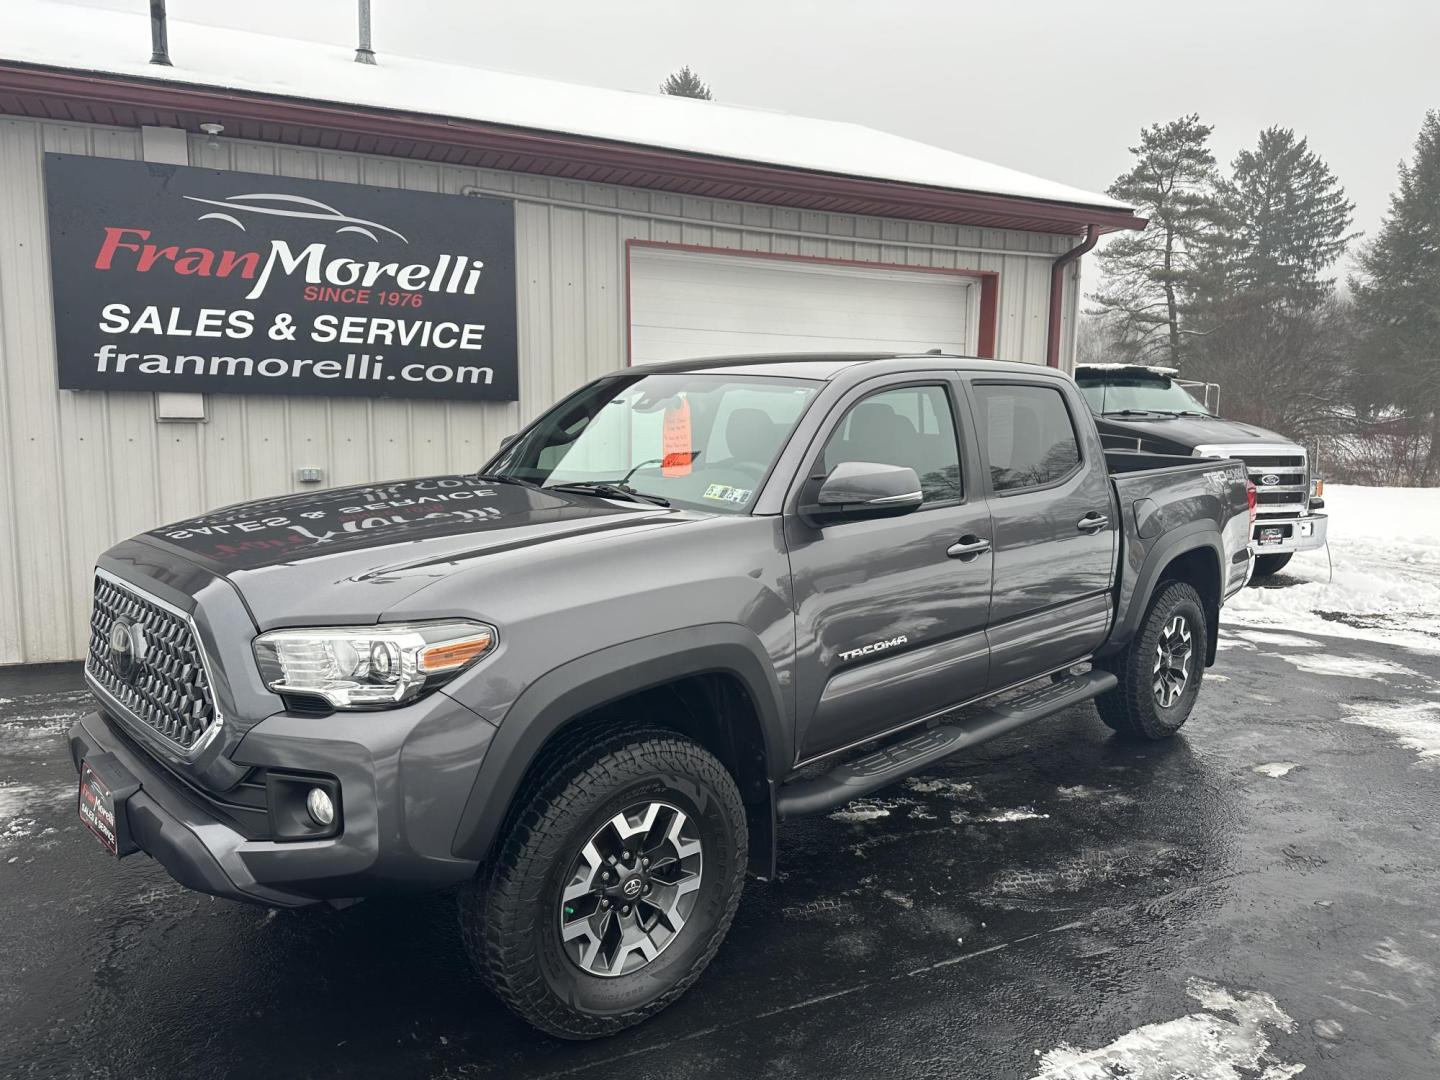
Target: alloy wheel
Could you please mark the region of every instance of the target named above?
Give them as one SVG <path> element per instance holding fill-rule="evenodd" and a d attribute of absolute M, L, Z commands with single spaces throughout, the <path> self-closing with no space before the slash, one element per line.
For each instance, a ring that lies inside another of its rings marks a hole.
<path fill-rule="evenodd" d="M 1176 614 L 1168 621 L 1157 642 L 1152 684 L 1156 703 L 1163 708 L 1171 708 L 1184 691 L 1189 681 L 1193 644 L 1189 621 L 1183 614 Z"/>
<path fill-rule="evenodd" d="M 678 936 L 696 903 L 703 867 L 703 848 L 693 821 L 680 809 L 669 803 L 652 801 L 635 804 L 610 818 L 592 836 L 572 862 L 560 904 L 559 927 L 564 951 L 577 966 L 594 976 L 611 977 L 631 974 L 656 959 Z"/>

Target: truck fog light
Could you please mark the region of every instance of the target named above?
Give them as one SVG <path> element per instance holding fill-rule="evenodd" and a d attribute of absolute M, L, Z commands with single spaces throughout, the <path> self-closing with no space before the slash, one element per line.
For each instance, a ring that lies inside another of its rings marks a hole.
<path fill-rule="evenodd" d="M 308 793 L 306 799 L 307 810 L 312 819 L 320 826 L 327 827 L 334 823 L 335 815 L 335 809 L 331 798 L 325 790 L 319 787 L 312 787 Z"/>

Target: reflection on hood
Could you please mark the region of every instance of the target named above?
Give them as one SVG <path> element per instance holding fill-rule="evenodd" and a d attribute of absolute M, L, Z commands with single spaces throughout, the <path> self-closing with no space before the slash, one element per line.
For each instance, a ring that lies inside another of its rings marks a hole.
<path fill-rule="evenodd" d="M 415 558 L 423 558 L 434 548 L 436 556 L 452 546 L 473 546 L 482 536 L 511 530 L 563 534 L 655 516 L 656 507 L 627 505 L 512 485 L 487 483 L 472 476 L 444 476 L 296 494 L 239 504 L 153 530 L 147 535 L 219 574 L 296 562 L 328 555 L 388 547 L 416 545 Z M 442 542 L 449 537 L 464 537 L 462 545 Z M 503 543 L 503 536 L 491 535 L 484 539 Z"/>

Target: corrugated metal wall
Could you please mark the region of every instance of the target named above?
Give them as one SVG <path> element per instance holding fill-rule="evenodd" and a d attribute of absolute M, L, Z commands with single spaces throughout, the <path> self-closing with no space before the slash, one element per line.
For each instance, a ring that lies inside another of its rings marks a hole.
<path fill-rule="evenodd" d="M 156 423 L 152 394 L 57 390 L 42 173 L 44 151 L 133 159 L 142 157 L 139 131 L 0 118 L 0 664 L 72 659 L 82 655 L 87 634 L 91 566 L 97 554 L 120 538 L 212 507 L 296 489 L 295 468 L 320 466 L 330 486 L 476 468 L 500 439 L 565 391 L 625 362 L 625 243 L 626 238 L 921 266 L 967 267 L 1001 272 L 998 350 L 1002 359 L 1039 361 L 1043 355 L 1050 265 L 1047 256 L 1065 250 L 1074 238 L 817 213 L 399 160 L 222 140 L 217 149 L 191 138 L 191 165 L 446 193 L 484 192 L 516 197 L 521 402 L 513 404 L 209 395 L 207 423 Z M 1069 362 L 1075 306 L 1073 278 L 1066 308 L 1065 359 Z"/>

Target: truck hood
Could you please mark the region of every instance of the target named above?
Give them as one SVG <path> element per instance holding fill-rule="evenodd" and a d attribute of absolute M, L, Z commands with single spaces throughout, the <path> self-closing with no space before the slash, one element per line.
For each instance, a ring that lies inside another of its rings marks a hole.
<path fill-rule="evenodd" d="M 1145 441 L 1145 449 L 1150 451 L 1152 442 L 1158 452 L 1166 444 L 1164 451 L 1187 454 L 1199 445 L 1256 442 L 1290 444 L 1291 440 L 1260 427 L 1215 417 L 1119 416 L 1111 414 L 1096 419 L 1099 426 L 1113 434 L 1130 434 Z"/>
<path fill-rule="evenodd" d="M 283 625 L 374 623 L 392 606 L 462 564 L 497 551 L 508 551 L 601 532 L 662 526 L 697 516 L 659 507 L 480 481 L 473 476 L 438 476 L 377 485 L 340 488 L 238 504 L 150 531 L 140 540 L 229 580 L 239 591 L 261 630 Z"/>

